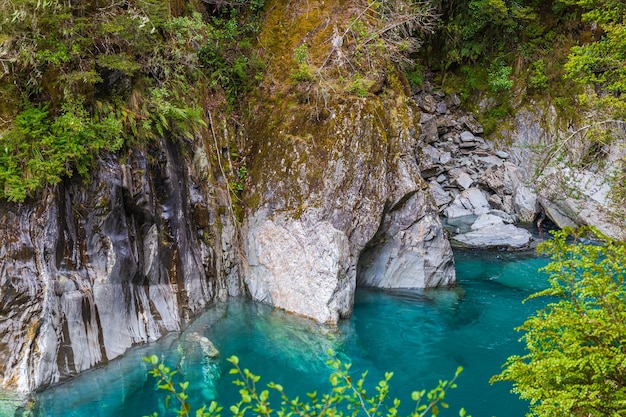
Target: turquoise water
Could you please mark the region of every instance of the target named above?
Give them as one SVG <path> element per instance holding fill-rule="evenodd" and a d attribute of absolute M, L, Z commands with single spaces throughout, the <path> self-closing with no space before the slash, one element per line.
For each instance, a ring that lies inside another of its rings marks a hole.
<path fill-rule="evenodd" d="M 489 386 L 488 379 L 498 372 L 506 357 L 522 351 L 514 328 L 541 305 L 539 300 L 522 304 L 524 298 L 545 286 L 545 277 L 536 271 L 547 262 L 530 255 L 475 251 L 456 253 L 458 285 L 452 289 L 389 292 L 362 290 L 357 292 L 353 317 L 331 328 L 248 301 L 237 299 L 215 305 L 179 337 L 171 336 L 157 343 L 135 349 L 106 367 L 88 372 L 69 382 L 42 392 L 28 405 L 31 415 L 51 417 L 69 416 L 82 417 L 141 416 L 162 410 L 164 395 L 154 390 L 154 381 L 147 375 L 148 367 L 140 360 L 144 356 L 157 353 L 170 365 L 179 369 L 181 376 L 193 383 L 192 397 L 206 401 L 216 398 L 226 405 L 237 399 L 226 357 L 238 355 L 242 365 L 263 376 L 262 382 L 274 381 L 282 384 L 288 394 L 301 396 L 307 391 L 324 392 L 327 385 L 326 351 L 331 347 L 343 360 L 352 362 L 355 376 L 369 369 L 368 381 L 373 384 L 387 371 L 393 371 L 392 395 L 408 399 L 412 390 L 434 387 L 439 379 L 449 379 L 459 365 L 465 368 L 457 383 L 459 388 L 449 393 L 450 410 L 443 415 L 455 416 L 462 405 L 474 416 L 523 417 L 528 405 L 509 393 L 510 385 L 503 383 Z M 207 336 L 222 353 L 219 359 L 207 359 L 197 341 L 197 336 Z M 403 411 L 411 409 L 407 402 Z"/>

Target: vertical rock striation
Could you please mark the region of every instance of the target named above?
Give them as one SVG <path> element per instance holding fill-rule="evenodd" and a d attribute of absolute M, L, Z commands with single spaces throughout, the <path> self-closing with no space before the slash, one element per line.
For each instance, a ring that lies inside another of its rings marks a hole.
<path fill-rule="evenodd" d="M 216 202 L 206 172 L 201 165 L 190 163 L 180 154 L 179 144 L 164 140 L 148 149 L 135 149 L 123 161 L 109 154 L 99 162 L 88 185 L 75 181 L 65 181 L 39 200 L 18 205 L 3 203 L 1 209 L 0 252 L 0 376 L 2 385 L 26 392 L 54 383 L 121 355 L 133 344 L 154 340 L 169 332 L 178 331 L 188 319 L 202 311 L 212 298 L 226 296 L 227 290 L 220 273 L 221 256 Z"/>

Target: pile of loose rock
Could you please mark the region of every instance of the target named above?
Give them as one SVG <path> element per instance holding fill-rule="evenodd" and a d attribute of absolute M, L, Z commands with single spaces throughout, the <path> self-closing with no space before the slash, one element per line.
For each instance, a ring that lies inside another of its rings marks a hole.
<path fill-rule="evenodd" d="M 455 243 L 462 246 L 475 247 L 503 247 L 517 249 L 528 247 L 532 241 L 532 236 L 527 230 L 513 225 L 518 222 L 531 222 L 537 214 L 537 198 L 530 188 L 524 184 L 522 171 L 506 151 L 496 149 L 492 141 L 479 136 L 483 131 L 481 124 L 472 116 L 460 110 L 459 97 L 432 90 L 426 81 L 424 88 L 414 96 L 422 111 L 420 122 L 421 128 L 420 145 L 416 152 L 422 175 L 429 185 L 434 199 Z"/>

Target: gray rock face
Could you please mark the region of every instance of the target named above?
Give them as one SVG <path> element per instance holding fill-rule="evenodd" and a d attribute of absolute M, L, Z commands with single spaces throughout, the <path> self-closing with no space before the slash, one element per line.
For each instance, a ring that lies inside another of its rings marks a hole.
<path fill-rule="evenodd" d="M 626 225 L 623 217 L 619 214 L 619 210 L 625 211 L 623 207 L 615 207 L 610 200 L 610 185 L 605 173 L 596 173 L 588 171 L 575 171 L 565 166 L 559 169 L 551 168 L 546 170 L 542 178 L 544 187 L 541 193 L 539 201 L 545 211 L 546 216 L 560 227 L 576 227 L 584 225 L 592 225 L 596 227 L 603 233 L 619 240 L 626 241 Z"/>
<path fill-rule="evenodd" d="M 453 284 L 455 279 L 454 265 L 451 248 L 438 217 L 437 212 L 425 199 L 428 194 L 424 192 L 416 192 L 409 199 L 385 214 L 380 229 L 360 257 L 358 266 L 357 279 L 358 284 L 366 287 L 389 288 L 426 288 Z"/>
<path fill-rule="evenodd" d="M 62 183 L 40 201 L 19 205 L 2 203 L 0 233 L 0 332 L 0 381 L 2 386 L 26 392 L 49 385 L 121 355 L 133 344 L 154 340 L 169 332 L 178 331 L 189 318 L 199 313 L 212 298 L 225 296 L 227 292 L 220 270 L 221 257 L 219 241 L 209 238 L 217 235 L 217 206 L 213 204 L 205 172 L 197 172 L 198 165 L 184 161 L 176 145 L 165 141 L 160 146 L 152 148 L 150 160 L 146 150 L 136 149 L 124 163 L 109 155 L 99 163 L 88 188 L 77 181 Z"/>
<path fill-rule="evenodd" d="M 512 143 L 511 156 L 521 168 L 521 174 L 525 179 L 534 181 L 536 200 L 548 218 L 560 227 L 569 226 L 593 225 L 606 234 L 617 239 L 626 240 L 626 213 L 622 202 L 613 202 L 610 192 L 612 179 L 617 170 L 623 169 L 623 162 L 626 157 L 626 124 L 620 121 L 604 122 L 600 115 L 591 115 L 587 128 L 605 130 L 612 138 L 611 143 L 604 144 L 594 152 L 593 145 L 587 134 L 597 134 L 585 128 L 576 131 L 570 126 L 562 126 L 556 109 L 551 106 L 532 104 L 517 111 L 511 127 L 499 132 Z M 533 204 L 533 197 L 525 190 L 521 190 L 514 195 L 514 202 L 519 215 L 529 217 L 530 209 Z"/>
<path fill-rule="evenodd" d="M 256 212 L 250 223 L 250 231 L 248 235 L 247 250 L 250 273 L 245 279 L 249 293 L 254 299 L 300 315 L 309 317 L 321 322 L 337 322 L 340 317 L 349 315 L 351 311 L 354 286 L 350 279 L 349 244 L 346 235 L 334 227 L 331 223 L 304 216 L 298 220 L 277 216 L 272 219 L 268 219 L 265 212 Z"/>
<path fill-rule="evenodd" d="M 246 252 L 249 263 L 246 285 L 253 298 L 323 322 L 333 322 L 350 314 L 357 280 L 357 265 L 362 257 L 359 269 L 366 277 L 381 271 L 380 281 L 359 281 L 365 285 L 418 287 L 453 283 L 452 254 L 438 218 L 436 207 L 422 178 L 412 149 L 415 143 L 417 110 L 408 99 L 399 93 L 395 98 L 372 99 L 365 103 L 357 99 L 345 104 L 329 104 L 331 117 L 315 124 L 313 131 L 308 131 L 312 124 L 297 119 L 281 121 L 281 126 L 272 132 L 291 132 L 258 141 L 262 145 L 251 153 L 259 157 L 251 162 L 251 181 L 250 198 L 259 202 L 245 222 L 244 232 L 247 237 Z M 260 132 L 279 115 L 272 111 L 258 111 L 268 117 L 258 119 Z M 389 268 L 382 273 L 381 265 Z"/>

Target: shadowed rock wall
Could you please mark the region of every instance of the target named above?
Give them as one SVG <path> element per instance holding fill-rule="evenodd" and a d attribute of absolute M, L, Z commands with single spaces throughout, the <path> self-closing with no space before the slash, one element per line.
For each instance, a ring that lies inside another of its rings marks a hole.
<path fill-rule="evenodd" d="M 123 354 L 133 344 L 154 340 L 169 332 L 178 331 L 185 322 L 202 311 L 211 299 L 228 295 L 228 288 L 222 276 L 216 193 L 209 179 L 206 165 L 191 162 L 180 154 L 180 145 L 165 140 L 147 149 L 137 149 L 122 160 L 110 154 L 100 161 L 88 184 L 73 180 L 60 184 L 40 200 L 18 204 L 2 204 L 0 234 L 0 294 L 0 376 L 2 384 L 26 392 L 64 379 Z M 237 285 L 231 285 L 230 292 L 237 292 Z"/>

